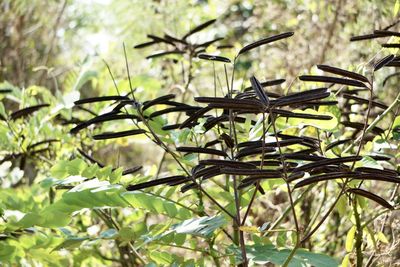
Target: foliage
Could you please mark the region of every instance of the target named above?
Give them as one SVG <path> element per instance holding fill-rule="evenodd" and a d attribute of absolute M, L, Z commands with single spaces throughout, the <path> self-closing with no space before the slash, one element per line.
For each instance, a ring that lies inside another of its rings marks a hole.
<path fill-rule="evenodd" d="M 148 67 L 156 71 L 145 73 L 136 72 L 124 42 L 120 64 L 110 65 L 104 60 L 104 68 L 93 68 L 90 59 L 69 74 L 60 89 L 50 90 L 40 86 L 18 87 L 6 81 L 0 84 L 0 172 L 1 176 L 0 203 L 0 262 L 5 265 L 40 265 L 193 266 L 261 265 L 304 266 L 372 265 L 384 247 L 390 252 L 396 250 L 398 235 L 389 235 L 385 224 L 398 210 L 399 165 L 398 159 L 400 92 L 395 88 L 399 73 L 391 71 L 400 66 L 397 21 L 368 34 L 354 34 L 351 45 L 374 44 L 383 48 L 371 61 L 364 63 L 365 55 L 351 56 L 357 67 L 338 68 L 335 64 L 319 65 L 292 81 L 294 65 L 301 64 L 308 69 L 309 59 L 294 61 L 286 47 L 292 48 L 299 38 L 309 38 L 290 31 L 267 30 L 272 33 L 246 45 L 239 45 L 234 33 L 224 40 L 218 33 L 217 19 L 205 19 L 199 23 L 172 33 L 160 30 L 147 34 L 148 40 L 135 46 L 149 60 Z M 260 61 L 263 69 L 273 69 L 266 79 L 260 79 L 255 67 Z M 277 58 L 278 62 L 263 61 L 265 51 Z M 380 100 L 377 96 L 384 90 L 395 97 Z M 277 6 L 292 6 L 288 1 L 275 1 Z M 296 28 L 298 21 L 287 21 L 287 28 Z M 308 12 L 317 12 L 312 0 Z M 244 13 L 245 4 L 234 4 Z M 324 49 L 329 49 L 334 30 Z M 148 9 L 155 6 L 150 2 L 142 5 Z M 276 68 L 277 64 L 287 61 L 287 66 Z M 209 38 L 205 33 L 214 31 L 215 36 Z M 323 50 L 322 61 L 329 56 Z M 122 79 L 122 64 L 126 73 Z"/>

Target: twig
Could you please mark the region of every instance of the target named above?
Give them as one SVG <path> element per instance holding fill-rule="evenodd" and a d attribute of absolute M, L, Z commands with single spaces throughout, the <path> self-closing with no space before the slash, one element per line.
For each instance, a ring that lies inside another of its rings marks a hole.
<path fill-rule="evenodd" d="M 69 1 L 65 0 L 64 1 L 60 10 L 57 16 L 56 20 L 54 24 L 53 33 L 50 43 L 46 52 L 45 55 L 42 65 L 45 66 L 48 64 L 50 54 L 52 51 L 54 47 L 58 29 L 61 21 L 62 16 L 66 8 L 68 2 Z M 40 77 L 39 79 L 39 83 L 37 84 L 41 84 L 42 81 L 46 72 L 43 72 Z"/>
<path fill-rule="evenodd" d="M 339 12 L 341 9 L 342 4 L 342 0 L 338 0 L 337 3 L 335 11 L 334 18 L 329 28 L 328 37 L 323 47 L 321 54 L 321 60 L 319 61 L 323 62 L 325 61 L 326 53 L 329 47 L 330 47 L 330 43 L 334 33 L 337 23 L 338 18 L 339 16 Z"/>

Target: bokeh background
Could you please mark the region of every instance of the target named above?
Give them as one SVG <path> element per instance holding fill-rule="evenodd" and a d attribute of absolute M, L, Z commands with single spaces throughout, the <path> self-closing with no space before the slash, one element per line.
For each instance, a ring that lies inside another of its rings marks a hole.
<path fill-rule="evenodd" d="M 285 83 L 275 89 L 282 94 L 307 89 L 305 83 L 298 82 L 297 77 L 304 74 L 317 74 L 316 64 L 326 64 L 350 70 L 368 72 L 364 64 L 386 55 L 378 41 L 350 42 L 352 36 L 367 34 L 394 24 L 393 30 L 399 30 L 399 12 L 400 4 L 398 0 L 237 0 L 56 0 L 0 0 L 0 76 L 1 88 L 15 87 L 40 92 L 44 88 L 56 98 L 66 102 L 69 97 L 76 100 L 75 92 L 79 91 L 78 98 L 98 96 L 116 95 L 115 88 L 106 64 L 108 64 L 122 93 L 130 92 L 123 46 L 125 45 L 133 86 L 141 99 L 150 99 L 173 92 L 180 97 L 188 92 L 183 100 L 190 101 L 194 95 L 208 96 L 213 94 L 213 69 L 211 63 L 195 59 L 191 63 L 189 57 L 172 55 L 165 58 L 146 59 L 148 55 L 164 49 L 163 45 L 137 50 L 134 46 L 149 40 L 147 34 L 161 35 L 165 33 L 181 37 L 193 27 L 211 19 L 218 19 L 213 26 L 192 36 L 192 42 L 201 42 L 221 37 L 225 39 L 219 43 L 233 46 L 229 49 L 218 50 L 216 46 L 210 46 L 206 52 L 232 58 L 240 48 L 261 38 L 289 31 L 296 32 L 289 40 L 247 55 L 238 63 L 234 86 L 238 88 L 249 86 L 249 79 L 253 74 L 261 80 L 286 79 Z M 57 160 L 78 155 L 75 145 L 80 142 L 96 158 L 107 164 L 115 166 L 143 166 L 142 175 L 153 175 L 172 172 L 176 166 L 170 158 L 163 159 L 164 155 L 162 150 L 145 139 L 126 140 L 106 143 L 98 146 L 68 136 L 63 140 L 66 145 L 58 151 Z M 266 217 L 275 218 L 282 213 L 281 203 L 288 203 L 284 192 L 276 192 L 264 198 L 252 216 L 255 225 L 260 225 Z M 344 245 L 347 227 L 337 231 L 332 235 L 318 235 L 318 249 L 338 258 L 346 254 L 340 250 Z M 46 170 L 55 163 L 44 160 L 40 164 L 29 162 L 21 169 L 32 181 L 39 175 L 46 176 Z M 384 103 L 390 104 L 398 92 L 378 85 L 375 93 Z M 400 259 L 398 243 L 388 249 L 388 257 L 381 257 L 382 266 Z M 395 69 L 385 69 L 376 75 L 376 80 L 382 81 L 382 77 L 395 73 Z M 329 225 L 339 224 L 341 219 L 336 212 Z M 392 79 L 387 88 L 395 88 L 398 79 Z M 188 65 L 192 65 L 192 77 L 188 84 Z M 400 232 L 398 227 L 391 230 L 396 240 Z M 216 65 L 216 73 L 223 73 L 223 66 Z M 17 109 L 10 102 L 6 109 Z M 341 239 L 337 243 L 333 239 L 336 235 Z M 334 194 L 336 190 L 327 188 L 328 192 Z M 223 74 L 218 82 L 225 82 Z M 322 230 L 335 231 L 328 227 Z M 162 169 L 156 169 L 163 162 Z M 93 107 L 99 111 L 103 107 Z M 325 200 L 319 194 L 319 200 Z"/>

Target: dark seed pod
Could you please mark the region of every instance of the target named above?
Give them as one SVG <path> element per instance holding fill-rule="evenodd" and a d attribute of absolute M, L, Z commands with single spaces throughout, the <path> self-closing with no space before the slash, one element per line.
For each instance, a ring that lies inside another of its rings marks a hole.
<path fill-rule="evenodd" d="M 293 32 L 288 32 L 280 34 L 274 36 L 268 37 L 255 42 L 245 46 L 238 52 L 238 55 L 240 55 L 248 51 L 260 46 L 270 43 L 286 38 L 290 37 L 295 33 Z"/>
<path fill-rule="evenodd" d="M 329 93 L 326 88 L 320 88 L 318 89 L 309 90 L 307 91 L 293 94 L 281 97 L 275 100 L 271 101 L 271 105 L 274 106 L 283 106 L 295 104 L 299 104 L 310 101 L 322 99 L 327 97 L 330 95 L 330 91 Z"/>
<path fill-rule="evenodd" d="M 343 126 L 356 129 L 359 130 L 363 130 L 364 128 L 364 123 L 354 122 L 346 121 L 344 121 L 342 122 Z M 380 135 L 384 134 L 384 130 L 376 126 L 371 130 L 374 134 L 379 135 Z"/>
<path fill-rule="evenodd" d="M 156 58 L 168 55 L 177 54 L 184 54 L 184 51 L 177 50 L 173 50 L 171 51 L 165 51 L 150 55 L 145 58 L 147 59 Z"/>
<path fill-rule="evenodd" d="M 212 55 L 205 54 L 201 54 L 197 56 L 201 59 L 202 59 L 221 62 L 227 63 L 230 63 L 231 61 L 230 59 L 225 57 Z"/>
<path fill-rule="evenodd" d="M 174 124 L 170 125 L 166 125 L 162 127 L 162 130 L 166 131 L 179 129 L 181 125 L 182 124 Z"/>
<path fill-rule="evenodd" d="M 400 43 L 389 43 L 385 44 L 380 45 L 385 48 L 400 48 Z"/>
<path fill-rule="evenodd" d="M 42 141 L 29 145 L 28 147 L 27 145 L 27 150 L 29 150 L 38 146 L 45 144 L 50 144 L 56 142 L 60 142 L 60 140 L 58 139 L 47 139 Z"/>
<path fill-rule="evenodd" d="M 193 123 L 197 123 L 197 120 L 207 113 L 207 112 L 211 110 L 211 108 L 210 107 L 206 107 L 198 110 L 194 113 L 181 124 L 180 129 L 182 129 L 188 127 L 189 127 L 189 125 Z"/>
<path fill-rule="evenodd" d="M 77 149 L 80 154 L 90 162 L 94 164 L 98 164 L 97 165 L 102 168 L 106 166 L 100 162 L 99 161 L 95 159 L 87 153 L 82 150 L 82 149 L 79 148 Z"/>
<path fill-rule="evenodd" d="M 264 91 L 262 86 L 258 80 L 254 77 L 254 76 L 250 78 L 250 81 L 253 89 L 260 100 L 263 103 L 264 107 L 268 108 L 269 106 L 269 99 L 267 95 Z"/>
<path fill-rule="evenodd" d="M 306 164 L 298 167 L 293 170 L 293 172 L 307 171 L 312 169 L 326 165 L 336 165 L 340 163 L 353 162 L 361 160 L 363 158 L 360 156 L 351 156 L 347 157 L 337 158 L 321 160 L 316 162 Z M 291 181 L 293 180 L 288 180 Z"/>
<path fill-rule="evenodd" d="M 193 178 L 196 178 L 203 177 L 203 181 L 205 176 L 208 179 L 217 176 L 221 174 L 220 167 L 218 166 L 212 166 L 210 167 L 204 168 L 200 170 L 195 170 L 193 173 Z"/>
<path fill-rule="evenodd" d="M 109 121 L 121 120 L 126 119 L 137 119 L 139 118 L 135 115 L 125 114 L 114 114 L 113 112 L 109 113 L 108 113 L 98 116 L 87 121 L 79 124 L 75 127 L 70 130 L 70 134 L 75 134 L 79 132 L 79 131 L 88 127 L 93 124 Z"/>
<path fill-rule="evenodd" d="M 272 86 L 279 85 L 285 82 L 287 80 L 283 79 L 277 79 L 275 80 L 271 80 L 263 82 L 260 82 L 260 83 L 263 88 Z M 253 87 L 251 86 L 244 88 L 244 92 L 245 91 L 253 90 Z M 265 92 L 269 97 L 270 95 L 268 94 L 270 93 Z M 272 97 L 274 96 L 272 95 L 270 96 Z"/>
<path fill-rule="evenodd" d="M 355 100 L 357 102 L 364 104 L 368 104 L 370 101 L 368 99 L 364 99 L 356 96 L 344 93 L 343 96 L 344 98 L 349 99 Z M 384 104 L 375 101 L 371 101 L 372 106 L 378 107 L 385 110 L 386 108 L 387 110 L 388 106 Z"/>
<path fill-rule="evenodd" d="M 164 35 L 164 39 L 165 39 L 172 42 L 184 44 L 182 45 L 188 45 L 188 44 L 185 40 L 181 39 L 179 39 L 170 35 L 166 33 Z"/>
<path fill-rule="evenodd" d="M 134 45 L 134 49 L 139 49 L 147 47 L 155 44 L 159 42 L 154 41 L 150 41 L 148 42 L 144 42 L 146 43 L 139 44 L 135 46 Z"/>
<path fill-rule="evenodd" d="M 33 113 L 41 109 L 42 108 L 50 106 L 49 104 L 38 104 L 40 105 L 31 106 L 20 110 L 14 111 L 16 112 L 11 113 L 10 118 L 11 120 L 15 120 L 19 118 L 25 117 L 32 114 Z"/>
<path fill-rule="evenodd" d="M 400 32 L 397 32 L 385 30 L 376 30 L 375 29 L 374 34 L 376 34 L 384 36 L 393 36 L 400 37 Z"/>
<path fill-rule="evenodd" d="M 12 91 L 12 89 L 0 89 L 0 94 L 2 94 L 11 93 Z"/>
<path fill-rule="evenodd" d="M 127 169 L 123 170 L 122 174 L 123 176 L 126 175 L 134 173 L 140 170 L 141 168 L 142 170 L 142 166 L 137 166 Z"/>
<path fill-rule="evenodd" d="M 179 176 L 172 176 L 164 178 L 157 179 L 155 180 L 142 183 L 133 185 L 128 185 L 126 189 L 127 191 L 131 191 L 149 188 L 155 186 L 169 183 L 186 180 L 189 179 L 185 176 L 177 175 Z"/>
<path fill-rule="evenodd" d="M 350 141 L 353 139 L 344 139 L 342 140 L 337 140 L 331 143 L 326 146 L 325 151 L 327 151 L 335 147 Z"/>
<path fill-rule="evenodd" d="M 256 168 L 256 165 L 252 164 L 253 163 L 242 162 L 230 160 L 223 160 L 213 159 L 210 159 L 206 160 L 201 160 L 199 163 L 199 164 L 204 165 L 212 165 L 221 166 L 238 168 L 242 168 L 251 169 Z"/>
<path fill-rule="evenodd" d="M 175 149 L 179 152 L 190 153 L 198 153 L 203 154 L 216 155 L 225 157 L 229 156 L 226 153 L 226 152 L 220 150 L 207 148 L 193 147 L 178 147 Z"/>
<path fill-rule="evenodd" d="M 148 34 L 147 37 L 158 43 L 165 43 L 175 46 L 174 42 L 171 41 L 165 38 L 157 36 L 150 34 Z"/>
<path fill-rule="evenodd" d="M 355 80 L 339 78 L 327 76 L 322 76 L 314 75 L 316 76 L 310 75 L 303 75 L 299 77 L 300 80 L 305 81 L 320 82 L 338 84 L 347 85 L 349 86 L 362 87 L 366 88 L 367 86 L 363 83 L 359 81 Z"/>
<path fill-rule="evenodd" d="M 205 52 L 205 49 L 203 48 L 207 47 L 216 42 L 223 40 L 224 38 L 219 37 L 219 38 L 214 39 L 209 41 L 203 42 L 205 43 L 197 44 L 195 45 L 196 49 L 200 48 L 200 50 L 197 50 L 197 53 L 200 53 Z M 230 46 L 223 46 L 222 45 L 222 50 L 223 48 L 227 48 Z M 219 48 L 221 47 L 221 46 L 216 47 Z M 231 45 L 230 47 L 232 47 Z"/>
<path fill-rule="evenodd" d="M 289 111 L 278 109 L 274 109 L 273 108 L 272 113 L 280 115 L 281 117 L 294 118 L 314 119 L 317 120 L 331 120 L 332 118 L 331 116 L 325 115 L 318 115 L 301 113 L 297 113 Z"/>
<path fill-rule="evenodd" d="M 155 117 L 170 113 L 175 112 L 187 111 L 186 112 L 192 111 L 196 111 L 202 108 L 198 107 L 188 106 L 176 106 L 178 107 L 173 107 L 157 111 L 150 114 L 149 117 L 150 119 Z"/>
<path fill-rule="evenodd" d="M 158 104 L 162 104 L 176 97 L 175 96 L 174 94 L 168 94 L 154 99 L 150 101 L 147 101 L 143 103 L 142 110 L 144 111 L 150 107 Z"/>
<path fill-rule="evenodd" d="M 95 135 L 93 137 L 94 140 L 100 140 L 111 139 L 135 135 L 146 133 L 147 132 L 143 129 L 133 129 L 135 130 L 121 131 L 123 132 L 106 133 Z"/>
<path fill-rule="evenodd" d="M 129 100 L 129 98 L 125 96 L 121 96 L 117 95 L 118 96 L 109 96 L 95 97 L 83 99 L 79 100 L 74 102 L 75 105 L 80 105 L 88 103 L 102 102 L 105 101 L 114 101 Z"/>
<path fill-rule="evenodd" d="M 373 39 L 378 38 L 386 37 L 386 36 L 381 34 L 377 34 L 373 33 L 375 34 L 368 34 L 364 35 L 356 36 L 350 38 L 350 41 L 357 41 Z"/>
<path fill-rule="evenodd" d="M 369 83 L 369 80 L 364 76 L 357 73 L 345 70 L 339 68 L 333 67 L 326 65 L 317 65 L 318 69 L 335 74 L 357 80 L 364 82 Z"/>
<path fill-rule="evenodd" d="M 227 147 L 229 148 L 233 148 L 235 146 L 234 141 L 230 136 L 225 133 L 222 133 L 220 136 L 224 141 Z"/>
<path fill-rule="evenodd" d="M 272 176 L 278 178 L 279 178 L 283 175 L 282 174 L 280 171 L 259 169 L 252 169 L 236 168 L 228 167 L 225 167 L 221 168 L 221 173 L 225 174 L 236 175 L 256 176 Z"/>
<path fill-rule="evenodd" d="M 385 57 L 378 61 L 374 66 L 374 71 L 376 71 L 385 66 L 392 61 L 393 61 L 393 60 L 395 56 L 393 55 L 389 55 Z"/>
<path fill-rule="evenodd" d="M 374 201 L 382 206 L 391 210 L 395 209 L 394 208 L 391 204 L 389 204 L 386 200 L 381 197 L 370 192 L 366 191 L 362 189 L 354 188 L 350 188 L 352 189 L 348 189 L 347 192 L 362 196 Z"/>
<path fill-rule="evenodd" d="M 296 184 L 295 184 L 294 188 L 297 188 L 305 186 L 310 184 L 317 183 L 323 181 L 332 180 L 336 179 L 343 178 L 343 179 L 348 178 L 360 180 L 371 180 L 388 182 L 395 183 L 400 183 L 400 179 L 396 176 L 389 176 L 381 174 L 381 175 L 365 173 L 353 172 L 339 172 L 335 173 L 332 173 L 313 176 L 310 177 L 303 180 Z"/>
<path fill-rule="evenodd" d="M 185 40 L 191 35 L 204 29 L 216 22 L 216 19 L 212 19 L 212 20 L 207 21 L 197 26 L 191 30 L 186 34 L 184 35 L 182 39 Z"/>
<path fill-rule="evenodd" d="M 210 141 L 205 144 L 204 147 L 205 148 L 211 147 L 217 144 L 221 143 L 221 141 L 217 139 Z"/>

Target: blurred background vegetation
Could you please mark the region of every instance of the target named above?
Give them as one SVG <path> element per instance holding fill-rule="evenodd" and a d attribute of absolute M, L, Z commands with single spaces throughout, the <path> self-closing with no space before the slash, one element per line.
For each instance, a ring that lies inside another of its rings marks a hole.
<path fill-rule="evenodd" d="M 350 43 L 350 36 L 365 34 L 398 22 L 399 3 L 395 0 L 384 1 L 378 0 L 223 0 L 59 0 L 0 0 L 0 89 L 14 87 L 27 92 L 27 97 L 38 95 L 55 105 L 61 98 L 65 106 L 72 100 L 84 97 L 114 95 L 115 89 L 106 64 L 110 67 L 123 94 L 129 92 L 123 45 L 126 45 L 133 85 L 141 99 L 149 99 L 170 93 L 176 93 L 185 100 L 183 93 L 207 95 L 212 93 L 213 83 L 213 70 L 207 62 L 196 60 L 192 63 L 187 55 L 181 56 L 172 55 L 165 58 L 145 59 L 154 52 L 154 47 L 137 50 L 133 46 L 148 41 L 147 34 L 181 36 L 195 26 L 205 21 L 217 18 L 217 22 L 214 26 L 191 37 L 193 42 L 223 37 L 222 44 L 230 44 L 234 48 L 221 50 L 212 45 L 206 52 L 222 51 L 221 55 L 232 58 L 242 46 L 264 37 L 287 31 L 294 31 L 295 35 L 289 41 L 259 51 L 242 59 L 237 67 L 235 87 L 249 86 L 249 75 L 254 75 L 263 80 L 285 78 L 286 82 L 277 89 L 284 93 L 300 91 L 304 89 L 296 80 L 299 75 L 317 72 L 315 65 L 322 63 L 357 71 L 361 64 L 367 62 L 382 49 L 378 42 Z M 72 137 L 63 134 L 62 150 L 50 160 L 41 158 L 39 163 L 24 163 L 17 167 L 30 176 L 31 181 L 50 167 L 55 164 L 53 160 L 66 159 L 75 153 L 75 146 L 78 142 L 104 163 L 116 166 L 144 165 L 143 174 L 154 175 L 163 155 L 162 150 L 141 139 L 126 143 L 112 142 L 102 147 L 87 143 L 84 138 L 76 140 Z M 257 218 L 264 216 L 276 217 L 282 210 L 269 209 L 283 202 L 283 196 L 278 193 L 266 201 L 265 208 L 260 208 L 253 215 L 257 225 Z M 397 92 L 390 91 L 377 91 L 377 95 L 393 100 Z M 341 245 L 324 248 L 329 254 L 340 255 Z M 51 132 L 68 132 L 58 127 L 48 127 L 42 133 L 44 137 Z M 160 172 L 171 170 L 175 165 L 167 159 Z M 2 151 L 17 150 L 21 143 L 14 143 Z M 324 237 L 318 237 L 321 248 L 327 243 Z M 14 104 L 10 102 L 5 105 L 6 109 L 12 109 Z M 94 112 L 100 111 L 102 107 L 94 106 Z M 66 110 L 64 116 L 72 116 Z"/>
<path fill-rule="evenodd" d="M 0 25 L 0 79 L 19 87 L 34 85 L 47 87 L 53 92 L 63 93 L 72 91 L 79 74 L 89 70 L 93 72 L 89 82 L 80 91 L 82 97 L 110 94 L 114 89 L 104 61 L 108 63 L 119 83 L 124 84 L 127 93 L 127 80 L 122 44 L 126 44 L 134 85 L 138 87 L 143 99 L 178 91 L 186 84 L 182 74 L 182 65 L 188 65 L 187 57 L 182 61 L 157 59 L 147 60 L 146 56 L 152 54 L 152 49 L 136 50 L 132 47 L 147 40 L 146 34 L 160 35 L 166 32 L 180 37 L 192 27 L 210 19 L 217 18 L 218 22 L 214 27 L 193 37 L 199 40 L 223 37 L 225 43 L 238 47 L 263 37 L 286 31 L 292 31 L 296 33 L 288 45 L 280 45 L 267 51 L 261 49 L 255 54 L 241 61 L 237 69 L 242 72 L 237 82 L 239 87 L 245 82 L 248 87 L 248 78 L 244 73 L 253 74 L 263 79 L 286 78 L 287 82 L 281 88 L 286 88 L 293 83 L 292 91 L 300 90 L 295 80 L 298 75 L 309 73 L 313 66 L 321 63 L 356 69 L 360 64 L 368 61 L 380 48 L 378 42 L 350 43 L 350 37 L 370 32 L 397 22 L 396 0 L 386 1 L 369 0 L 363 1 L 337 0 L 321 1 L 306 0 L 202 1 L 171 0 L 159 1 L 65 0 L 61 1 L 21 0 L 2 0 L 0 6 L 1 10 Z M 190 83 L 191 92 L 208 92 L 212 83 L 212 69 L 208 67 Z M 198 73 L 205 62 L 194 62 L 195 69 Z M 155 160 L 153 155 L 149 155 L 135 161 Z M 222 51 L 228 57 L 235 54 L 235 49 Z M 217 47 L 211 47 L 207 52 L 213 52 Z"/>

